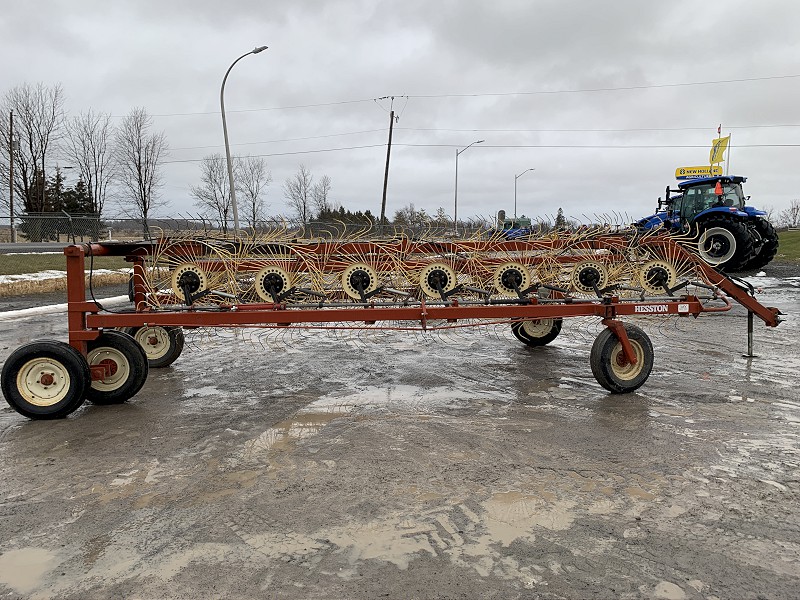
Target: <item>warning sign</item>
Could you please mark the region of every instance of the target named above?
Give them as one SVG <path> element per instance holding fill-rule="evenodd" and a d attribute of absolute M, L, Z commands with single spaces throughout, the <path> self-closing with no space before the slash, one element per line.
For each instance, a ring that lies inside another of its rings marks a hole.
<path fill-rule="evenodd" d="M 723 174 L 722 168 L 718 165 L 714 165 L 713 169 L 709 166 L 700 166 L 680 167 L 676 169 L 675 175 L 676 179 L 690 179 L 714 176 L 718 176 Z"/>

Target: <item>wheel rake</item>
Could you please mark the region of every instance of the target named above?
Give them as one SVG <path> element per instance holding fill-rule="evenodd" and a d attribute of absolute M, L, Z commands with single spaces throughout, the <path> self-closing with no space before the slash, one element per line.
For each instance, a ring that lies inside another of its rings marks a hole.
<path fill-rule="evenodd" d="M 88 398 L 99 405 L 124 402 L 140 389 L 150 368 L 167 366 L 179 357 L 189 332 L 187 346 L 195 352 L 214 340 L 229 344 L 239 340 L 269 348 L 296 345 L 299 338 L 324 333 L 332 340 L 361 346 L 396 331 L 435 343 L 461 344 L 467 335 L 478 333 L 505 341 L 515 339 L 531 347 L 545 346 L 557 338 L 568 318 L 601 327 L 592 344 L 589 361 L 596 380 L 611 393 L 631 392 L 646 382 L 653 365 L 653 346 L 644 330 L 629 321 L 636 319 L 663 330 L 671 319 L 729 310 L 734 300 L 748 310 L 748 354 L 752 355 L 753 317 L 757 316 L 769 326 L 778 326 L 780 311 L 760 305 L 749 287 L 717 271 L 690 251 L 692 244 L 660 232 L 641 232 L 633 228 L 581 227 L 576 231 L 542 231 L 525 239 L 507 240 L 480 232 L 460 240 L 409 236 L 397 230 L 391 238 L 373 238 L 367 229 L 344 238 L 334 231 L 324 237 L 306 238 L 303 231 L 281 228 L 234 238 L 203 233 L 139 242 L 72 245 L 64 249 L 67 259 L 69 344 L 41 341 L 18 348 L 3 365 L 2 390 L 12 408 L 31 418 L 56 418 L 68 415 Z M 123 256 L 133 265 L 130 289 L 132 308 L 115 312 L 103 308 L 91 295 L 91 268 L 94 256 Z M 87 257 L 91 298 L 87 300 L 84 285 Z"/>

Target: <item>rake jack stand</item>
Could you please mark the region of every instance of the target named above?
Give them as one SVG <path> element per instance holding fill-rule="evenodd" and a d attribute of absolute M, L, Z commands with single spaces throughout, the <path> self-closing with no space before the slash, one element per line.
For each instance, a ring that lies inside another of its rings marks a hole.
<path fill-rule="evenodd" d="M 751 359 L 757 357 L 753 353 L 753 341 L 754 319 L 754 315 L 753 311 L 748 311 L 747 318 L 747 353 L 742 355 L 743 357 Z"/>

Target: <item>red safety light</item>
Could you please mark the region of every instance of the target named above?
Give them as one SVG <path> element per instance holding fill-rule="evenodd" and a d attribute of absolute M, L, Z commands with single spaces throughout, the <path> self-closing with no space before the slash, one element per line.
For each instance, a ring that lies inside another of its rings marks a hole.
<path fill-rule="evenodd" d="M 718 180 L 715 187 L 714 194 L 719 196 L 723 195 L 723 188 L 721 183 L 722 182 Z"/>

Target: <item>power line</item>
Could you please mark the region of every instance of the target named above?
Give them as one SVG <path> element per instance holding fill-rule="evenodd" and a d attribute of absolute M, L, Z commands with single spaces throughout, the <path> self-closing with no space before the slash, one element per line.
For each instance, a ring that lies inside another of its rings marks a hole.
<path fill-rule="evenodd" d="M 710 127 L 643 128 L 587 128 L 551 129 L 509 129 L 457 128 L 430 128 L 396 127 L 395 130 L 435 132 L 504 133 L 601 133 L 626 132 L 677 131 L 704 131 L 716 128 Z M 243 146 L 313 140 L 381 132 L 386 129 L 372 129 L 359 131 L 337 133 L 313 136 L 256 141 L 231 144 L 235 146 Z M 800 124 L 766 124 L 760 125 L 726 126 L 726 129 L 735 130 L 765 128 L 789 128 L 800 127 Z M 184 150 L 211 149 L 220 148 L 222 144 L 172 148 L 173 151 Z"/>
<path fill-rule="evenodd" d="M 372 102 L 374 99 L 362 99 L 326 102 L 309 104 L 274 107 L 268 107 L 248 109 L 226 110 L 226 113 L 241 113 L 299 109 L 304 108 L 311 108 Z M 207 111 L 203 112 L 167 113 L 149 115 L 155 117 L 191 116 L 206 115 L 220 115 L 220 111 Z M 124 118 L 124 115 L 113 115 L 114 118 Z"/>
<path fill-rule="evenodd" d="M 544 90 L 525 92 L 466 93 L 452 94 L 409 95 L 409 98 L 426 99 L 457 97 L 482 97 L 495 96 L 538 95 L 585 93 L 612 91 L 623 91 L 677 87 L 739 83 L 800 78 L 800 74 L 787 75 L 705 81 L 640 85 L 596 88 L 584 88 L 553 90 Z"/>
<path fill-rule="evenodd" d="M 587 145 L 565 144 L 542 144 L 520 145 L 497 145 L 485 144 L 480 147 L 481 149 L 490 148 L 573 148 L 578 149 L 582 148 L 593 149 L 645 149 L 649 148 L 653 149 L 670 148 L 708 148 L 709 144 L 644 144 L 640 145 L 636 144 L 626 145 Z M 784 147 L 800 147 L 800 143 L 796 144 L 737 144 L 733 147 L 740 148 L 749 148 L 758 147 L 773 148 Z M 431 147 L 460 148 L 459 144 L 411 144 L 395 143 L 396 146 L 419 147 Z"/>
<path fill-rule="evenodd" d="M 372 148 L 385 147 L 386 144 L 374 144 L 372 145 L 367 145 L 346 147 L 323 149 L 319 149 L 303 151 L 276 153 L 261 154 L 253 155 L 254 158 L 281 156 L 322 153 L 329 152 L 334 152 L 348 150 L 354 150 Z M 162 164 L 193 163 L 202 162 L 203 159 L 183 159 L 181 160 L 174 160 L 162 161 Z"/>
<path fill-rule="evenodd" d="M 506 149 L 510 148 L 577 149 L 673 149 L 708 148 L 708 144 L 640 145 L 597 145 L 553 144 L 529 145 L 490 145 L 482 145 L 481 148 L 489 148 Z M 385 147 L 386 144 L 365 145 L 289 152 L 260 154 L 252 155 L 256 158 L 310 154 Z M 800 143 L 796 144 L 737 144 L 735 148 L 789 148 L 800 147 Z M 428 148 L 461 148 L 456 144 L 412 144 L 392 143 L 396 146 Z M 164 161 L 161 164 L 198 163 L 204 159 L 184 159 Z"/>
<path fill-rule="evenodd" d="M 241 146 L 298 141 L 303 141 L 336 137 L 362 134 L 378 132 L 383 132 L 385 129 L 372 129 L 374 130 L 355 131 L 315 136 L 269 140 L 231 144 L 233 146 Z M 216 145 L 171 148 L 171 150 L 183 150 L 206 149 L 218 148 L 222 145 L 218 144 Z"/>
<path fill-rule="evenodd" d="M 639 132 L 662 131 L 705 131 L 717 128 L 705 126 L 705 127 L 643 128 L 575 128 L 553 129 L 467 129 L 445 128 L 424 128 L 398 127 L 399 130 L 415 131 L 468 132 L 474 133 L 479 132 L 504 133 L 524 133 L 528 132 L 543 133 L 564 133 L 573 132 L 590 133 L 595 132 L 599 133 L 608 132 Z M 758 125 L 725 126 L 725 129 L 734 130 L 764 128 L 781 128 L 800 127 L 800 124 L 766 124 Z"/>
<path fill-rule="evenodd" d="M 396 93 L 395 97 L 402 97 L 420 99 L 482 97 L 522 96 L 585 93 L 590 93 L 612 91 L 623 91 L 709 85 L 741 83 L 777 80 L 795 79 L 800 78 L 800 74 L 783 75 L 730 79 L 626 86 L 548 90 L 523 91 L 519 92 L 457 93 L 404 95 Z M 225 111 L 229 113 L 241 113 L 301 109 L 364 103 L 372 103 L 380 98 L 359 99 L 281 106 L 231 110 Z M 220 115 L 219 111 L 206 111 L 202 112 L 177 112 L 153 114 L 152 117 L 199 116 L 206 115 Z M 115 118 L 124 118 L 125 115 L 111 115 Z"/>

